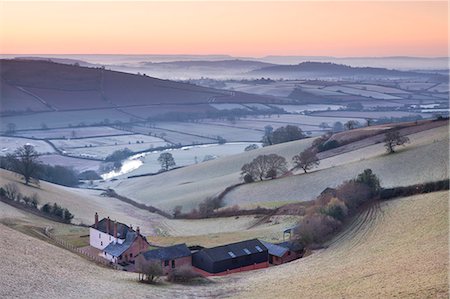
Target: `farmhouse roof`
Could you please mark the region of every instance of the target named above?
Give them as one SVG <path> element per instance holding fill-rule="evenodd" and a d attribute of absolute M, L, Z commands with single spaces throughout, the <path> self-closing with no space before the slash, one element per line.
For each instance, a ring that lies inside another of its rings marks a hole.
<path fill-rule="evenodd" d="M 269 254 L 274 256 L 281 257 L 289 251 L 289 249 L 285 247 L 283 247 L 279 245 L 263 241 L 261 241 L 268 250 Z"/>
<path fill-rule="evenodd" d="M 171 260 L 179 258 L 186 257 L 191 255 L 191 251 L 189 249 L 186 245 L 187 244 L 178 244 L 176 245 L 150 250 L 142 254 L 146 260 Z"/>
<path fill-rule="evenodd" d="M 107 218 L 103 218 L 102 220 L 98 222 L 98 224 L 97 228 L 95 228 L 95 224 L 91 226 L 91 227 L 96 229 L 104 233 L 109 233 L 109 235 L 113 236 L 114 232 L 114 223 L 117 223 L 117 237 L 121 239 L 125 239 L 127 235 L 128 232 L 132 232 L 133 231 L 130 227 L 125 224 L 119 222 L 109 221 L 109 231 L 107 230 L 108 220 Z"/>
<path fill-rule="evenodd" d="M 110 243 L 109 245 L 104 248 L 104 252 L 105 252 L 115 257 L 118 257 L 123 254 L 126 250 L 130 248 L 134 241 L 137 237 L 137 233 L 135 232 L 128 232 L 126 236 L 125 240 L 122 244 L 114 242 Z"/>
<path fill-rule="evenodd" d="M 205 254 L 207 254 L 212 261 L 221 261 L 243 256 L 246 256 L 252 254 L 256 254 L 261 252 L 268 251 L 264 244 L 257 239 L 248 240 L 239 242 L 225 245 L 211 248 L 206 248 L 202 250 Z"/>

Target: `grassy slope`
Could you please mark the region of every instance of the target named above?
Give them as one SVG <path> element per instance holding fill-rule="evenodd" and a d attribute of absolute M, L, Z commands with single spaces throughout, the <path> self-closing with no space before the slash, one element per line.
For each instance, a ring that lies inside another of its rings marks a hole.
<path fill-rule="evenodd" d="M 107 197 L 101 196 L 99 191 L 88 190 L 69 188 L 41 181 L 40 188 L 25 185 L 20 181 L 18 176 L 8 171 L 0 169 L 0 187 L 10 183 L 15 183 L 19 188 L 21 193 L 25 195 L 38 194 L 41 204 L 48 202 L 53 203 L 55 202 L 69 209 L 75 216 L 73 223 L 79 223 L 92 224 L 95 211 L 99 213 L 100 217 L 105 217 L 109 216 L 113 219 L 128 224 L 141 226 L 143 232 L 152 233 L 155 227 L 155 224 L 161 220 L 161 216 L 137 209 L 116 199 Z"/>
<path fill-rule="evenodd" d="M 140 202 L 153 205 L 160 208 L 170 210 L 177 205 L 181 205 L 187 210 L 197 206 L 205 198 L 219 193 L 229 186 L 240 182 L 240 170 L 242 165 L 249 162 L 258 155 L 275 153 L 285 157 L 289 160 L 294 155 L 302 151 L 311 144 L 312 138 L 298 141 L 277 145 L 223 158 L 194 165 L 180 169 L 175 170 L 155 176 L 120 180 L 113 182 L 109 182 L 105 183 L 104 187 L 110 187 L 114 189 L 119 193 L 132 198 Z"/>
<path fill-rule="evenodd" d="M 207 297 L 213 297 L 220 294 L 220 290 L 215 290 L 208 284 L 201 286 L 169 285 L 165 284 L 154 286 L 137 283 L 137 274 L 112 270 L 100 267 L 78 256 L 58 247 L 49 244 L 41 240 L 23 234 L 0 224 L 0 238 L 3 244 L 0 248 L 0 254 L 3 258 L 0 267 L 0 298 L 111 298 L 111 294 L 121 297 L 136 298 L 193 298 L 198 297 L 200 293 Z"/>
<path fill-rule="evenodd" d="M 9 256 L 0 264 L 0 297 L 67 298 L 91 297 L 102 298 L 109 297 L 111 293 L 122 294 L 135 298 L 214 297 L 231 297 L 254 298 L 279 297 L 290 298 L 415 297 L 448 297 L 448 220 L 448 192 L 440 192 L 384 202 L 357 218 L 353 224 L 332 242 L 328 248 L 317 252 L 310 256 L 281 266 L 214 279 L 216 283 L 197 286 L 181 285 L 151 286 L 136 284 L 134 274 L 97 267 L 76 255 L 0 224 L 0 237 L 4 245 L 0 247 L 0 256 Z M 12 216 L 19 216 L 24 213 L 0 203 L 0 217 L 7 213 Z M 19 268 L 21 275 L 16 275 Z"/>
<path fill-rule="evenodd" d="M 344 181 L 352 178 L 365 169 L 370 168 L 379 176 L 383 187 L 388 187 L 420 183 L 448 178 L 448 162 L 449 158 L 448 149 L 449 136 L 448 127 L 444 126 L 410 135 L 411 143 L 394 154 L 390 155 L 385 154 L 384 144 L 377 144 L 354 151 L 322 160 L 319 170 L 306 174 L 297 175 L 275 180 L 243 185 L 233 190 L 225 196 L 225 200 L 228 205 L 238 204 L 244 206 L 264 202 L 270 202 L 304 200 L 311 200 L 327 187 L 335 187 Z"/>
<path fill-rule="evenodd" d="M 274 268 L 255 272 L 250 275 L 245 273 L 235 276 L 238 281 L 232 288 L 240 290 L 239 297 L 246 298 L 277 297 L 298 298 L 351 298 L 355 297 L 368 298 L 406 297 L 411 298 L 439 297 L 448 298 L 448 192 L 435 193 L 399 199 L 383 203 L 362 216 L 329 247 L 306 258 Z"/>

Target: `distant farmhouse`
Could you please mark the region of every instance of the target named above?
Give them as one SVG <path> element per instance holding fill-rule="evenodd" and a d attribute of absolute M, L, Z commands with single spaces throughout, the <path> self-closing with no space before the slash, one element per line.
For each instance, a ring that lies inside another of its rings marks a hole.
<path fill-rule="evenodd" d="M 95 215 L 95 222 L 90 228 L 90 246 L 101 250 L 102 257 L 113 263 L 125 263 L 134 262 L 136 256 L 141 253 L 146 251 L 149 246 L 147 239 L 141 235 L 139 227 L 134 230 L 130 227 L 122 223 L 114 221 L 111 221 L 109 217 L 103 218 L 100 222 L 96 212 Z"/>
<path fill-rule="evenodd" d="M 269 267 L 268 258 L 268 249 L 264 246 L 262 242 L 256 239 L 244 241 L 216 247 L 200 249 L 192 254 L 192 265 L 199 270 L 199 272 L 206 276 L 211 275 L 224 275 L 232 273 L 264 268 Z"/>

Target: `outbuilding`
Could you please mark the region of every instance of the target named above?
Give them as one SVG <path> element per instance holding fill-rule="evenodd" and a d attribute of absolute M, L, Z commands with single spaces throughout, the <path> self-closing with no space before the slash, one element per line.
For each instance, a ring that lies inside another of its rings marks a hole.
<path fill-rule="evenodd" d="M 302 257 L 304 252 L 304 247 L 301 243 L 294 241 L 288 241 L 276 244 L 271 243 L 269 242 L 261 241 L 268 250 L 269 256 L 269 263 L 273 265 L 278 265 L 298 259 Z"/>
<path fill-rule="evenodd" d="M 191 252 L 188 247 L 184 244 L 178 244 L 176 245 L 150 250 L 142 254 L 146 262 L 150 263 L 152 262 L 156 262 L 160 264 L 164 275 L 166 275 L 173 270 L 182 266 L 192 266 L 192 261 Z"/>
<path fill-rule="evenodd" d="M 192 258 L 192 265 L 202 274 L 206 276 L 211 275 L 223 275 L 237 272 L 246 271 L 268 267 L 268 249 L 257 239 L 253 239 L 211 248 L 205 248 L 193 253 Z"/>

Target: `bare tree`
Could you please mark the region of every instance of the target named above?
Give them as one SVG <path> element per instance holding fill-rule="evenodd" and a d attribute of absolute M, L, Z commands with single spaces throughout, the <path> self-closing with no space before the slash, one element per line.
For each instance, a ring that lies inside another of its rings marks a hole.
<path fill-rule="evenodd" d="M 9 183 L 4 186 L 5 194 L 5 196 L 9 199 L 14 201 L 18 198 L 20 193 L 18 188 L 16 184 L 14 183 Z"/>
<path fill-rule="evenodd" d="M 244 165 L 241 169 L 241 175 L 244 177 L 250 177 L 254 180 L 258 180 L 262 181 L 265 178 L 276 178 L 278 175 L 287 173 L 287 163 L 285 158 L 275 154 L 270 154 L 268 155 L 261 155 L 257 157 L 251 162 Z"/>
<path fill-rule="evenodd" d="M 8 155 L 8 161 L 10 162 L 12 170 L 17 173 L 23 176 L 26 186 L 30 183 L 33 177 L 38 183 L 38 179 L 35 177 L 38 171 L 39 167 L 38 160 L 39 156 L 37 152 L 31 144 L 27 144 L 22 147 L 18 148 L 12 155 Z"/>
<path fill-rule="evenodd" d="M 303 169 L 304 173 L 308 173 L 306 172 L 319 164 L 320 162 L 316 154 L 316 153 L 312 148 L 308 148 L 298 155 L 295 155 L 292 160 L 294 161 L 295 167 L 293 168 L 299 168 Z"/>
<path fill-rule="evenodd" d="M 176 165 L 175 161 L 171 153 L 167 153 L 161 153 L 158 159 L 157 159 L 160 164 L 161 164 L 161 168 L 163 171 L 167 171 L 168 170 Z"/>
<path fill-rule="evenodd" d="M 155 260 L 153 261 L 147 261 L 144 256 L 142 254 L 138 255 L 135 261 L 135 269 L 137 273 L 138 271 L 139 277 L 139 281 L 147 282 L 150 283 L 154 282 L 157 278 L 163 275 L 162 267 L 161 266 L 160 262 Z"/>
<path fill-rule="evenodd" d="M 347 130 L 351 130 L 357 127 L 360 124 L 356 121 L 352 120 L 349 121 L 344 124 L 344 126 Z"/>
<path fill-rule="evenodd" d="M 396 146 L 405 145 L 405 144 L 410 142 L 409 138 L 405 136 L 401 136 L 399 131 L 395 129 L 395 131 L 386 132 L 384 142 L 388 153 L 393 153 L 395 152 L 395 148 Z"/>

